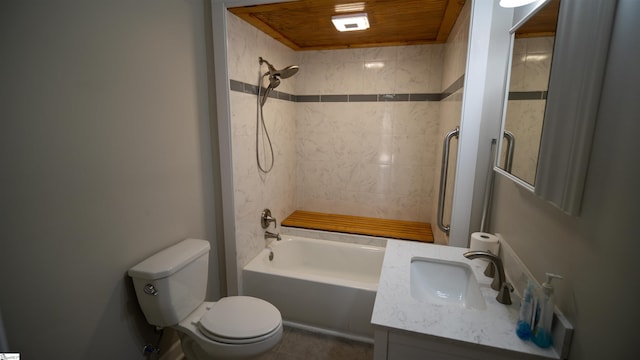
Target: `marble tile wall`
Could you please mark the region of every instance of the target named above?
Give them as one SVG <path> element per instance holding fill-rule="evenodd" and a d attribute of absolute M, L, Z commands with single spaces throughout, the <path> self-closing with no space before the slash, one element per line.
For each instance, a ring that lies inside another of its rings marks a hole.
<path fill-rule="evenodd" d="M 302 95 L 321 94 L 349 94 L 410 93 L 439 93 L 441 89 L 442 69 L 442 45 L 422 45 L 418 46 L 407 46 L 317 51 L 306 51 L 298 53 L 301 69 L 298 87 L 298 94 Z"/>
<path fill-rule="evenodd" d="M 430 221 L 434 189 L 432 181 L 437 143 L 435 135 L 440 115 L 439 101 L 384 101 L 380 102 L 319 102 L 298 104 L 297 150 L 297 208 L 304 210 L 415 221 Z M 301 52 L 299 59 L 301 68 L 298 89 L 299 95 L 384 94 L 440 94 L 443 45 L 414 46 Z"/>
<path fill-rule="evenodd" d="M 538 37 L 534 38 L 519 38 L 514 42 L 512 65 L 510 80 L 510 91 L 542 91 L 547 90 L 554 41 L 554 37 Z"/>
<path fill-rule="evenodd" d="M 263 238 L 264 230 L 260 227 L 259 218 L 263 208 L 270 208 L 278 222 L 295 210 L 296 166 L 296 104 L 290 101 L 269 98 L 264 107 L 264 117 L 272 142 L 275 154 L 274 169 L 266 175 L 259 172 L 256 164 L 255 139 L 257 108 L 256 96 L 241 92 L 231 91 L 230 96 L 232 131 L 232 144 L 234 191 L 236 226 L 236 246 L 239 283 L 242 268 L 263 249 L 266 244 Z M 250 84 L 257 84 L 260 71 L 258 57 L 262 56 L 278 68 L 297 63 L 297 55 L 291 50 L 232 14 L 227 14 L 229 77 Z M 293 77 L 282 81 L 277 90 L 294 93 L 297 79 Z M 266 71 L 266 66 L 262 66 L 262 72 Z"/>
<path fill-rule="evenodd" d="M 445 90 L 465 73 L 466 69 L 467 50 L 468 48 L 470 23 L 471 7 L 471 2 L 467 1 L 463 7 L 459 16 L 455 23 L 444 47 L 444 63 L 442 79 L 442 90 Z"/>

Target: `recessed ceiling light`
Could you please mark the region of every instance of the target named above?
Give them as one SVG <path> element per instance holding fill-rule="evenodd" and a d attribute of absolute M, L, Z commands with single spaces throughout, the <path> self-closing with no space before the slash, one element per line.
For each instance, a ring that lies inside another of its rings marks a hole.
<path fill-rule="evenodd" d="M 502 7 L 507 8 L 511 8 L 518 7 L 530 4 L 538 0 L 500 0 L 499 5 Z"/>
<path fill-rule="evenodd" d="M 337 30 L 342 32 L 347 31 L 351 31 L 364 30 L 369 28 L 368 18 L 366 13 L 357 13 L 359 14 L 340 15 L 332 16 L 332 21 Z"/>
<path fill-rule="evenodd" d="M 384 67 L 384 62 L 367 62 L 363 65 L 368 69 L 380 69 Z"/>

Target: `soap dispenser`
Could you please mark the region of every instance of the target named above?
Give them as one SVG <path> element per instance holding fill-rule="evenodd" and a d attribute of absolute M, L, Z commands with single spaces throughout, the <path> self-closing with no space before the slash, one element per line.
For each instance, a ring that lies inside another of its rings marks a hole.
<path fill-rule="evenodd" d="M 555 306 L 554 295 L 554 289 L 551 283 L 553 279 L 562 279 L 562 277 L 558 275 L 550 273 L 546 273 L 547 279 L 542 285 L 543 296 L 540 300 L 538 309 L 539 313 L 537 321 L 533 333 L 533 342 L 543 348 L 549 347 L 551 344 L 551 328 Z"/>

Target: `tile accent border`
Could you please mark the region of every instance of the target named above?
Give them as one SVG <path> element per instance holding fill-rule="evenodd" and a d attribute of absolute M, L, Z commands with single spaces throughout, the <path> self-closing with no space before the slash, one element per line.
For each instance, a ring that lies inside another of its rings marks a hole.
<path fill-rule="evenodd" d="M 295 102 L 400 102 L 439 101 L 447 99 L 453 95 L 464 86 L 464 74 L 441 93 L 419 93 L 397 94 L 345 94 L 337 95 L 333 94 L 329 95 L 295 95 L 275 90 L 270 91 L 269 97 L 272 98 Z M 515 91 L 509 93 L 509 100 L 543 100 L 547 98 L 547 91 Z M 258 95 L 258 86 L 230 79 L 230 90 L 254 95 Z M 265 88 L 260 91 L 263 93 Z"/>
<path fill-rule="evenodd" d="M 253 95 L 258 95 L 258 86 L 230 79 L 230 90 L 233 91 L 241 92 Z M 276 90 L 272 90 L 268 97 L 273 98 L 289 101 L 298 102 L 297 96 Z M 262 88 L 261 93 L 265 92 L 265 88 Z"/>
<path fill-rule="evenodd" d="M 547 98 L 547 91 L 515 91 L 513 92 L 509 92 L 509 95 L 508 100 L 543 100 Z"/>
<path fill-rule="evenodd" d="M 440 101 L 453 94 L 463 86 L 464 82 L 464 75 L 457 80 L 443 93 L 415 93 L 393 94 L 342 94 L 320 95 L 295 95 L 273 90 L 270 92 L 269 97 L 294 102 L 410 102 L 433 101 Z M 230 79 L 230 90 L 254 95 L 258 95 L 258 86 Z M 261 91 L 263 94 L 264 88 Z"/>
<path fill-rule="evenodd" d="M 456 92 L 464 87 L 464 80 L 465 75 L 463 74 L 456 80 L 446 89 L 445 89 L 441 95 L 441 100 L 443 100 L 456 93 Z"/>

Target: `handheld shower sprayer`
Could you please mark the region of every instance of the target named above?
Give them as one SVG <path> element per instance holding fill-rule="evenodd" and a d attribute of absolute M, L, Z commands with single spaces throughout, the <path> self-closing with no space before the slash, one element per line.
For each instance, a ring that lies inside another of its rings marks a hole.
<path fill-rule="evenodd" d="M 259 85 L 261 88 L 262 84 L 262 79 L 267 76 L 269 76 L 269 84 L 265 91 L 260 100 L 260 105 L 263 106 L 267 99 L 271 91 L 280 85 L 280 79 L 286 79 L 296 74 L 299 70 L 299 66 L 295 65 L 291 65 L 284 68 L 280 70 L 275 69 L 273 65 L 266 60 L 259 56 L 259 61 L 261 65 L 266 64 L 269 70 L 261 76 L 261 82 Z"/>
<path fill-rule="evenodd" d="M 258 86 L 258 95 L 257 99 L 258 103 L 258 110 L 256 132 L 256 158 L 258 167 L 261 172 L 266 174 L 273 168 L 274 160 L 274 153 L 273 148 L 264 120 L 263 111 L 263 107 L 271 91 L 280 85 L 282 79 L 286 79 L 294 75 L 298 72 L 299 68 L 297 65 L 291 65 L 279 70 L 278 70 L 269 62 L 261 57 L 259 57 L 259 61 L 260 65 L 266 64 L 269 70 L 263 74 L 259 75 Z M 262 129 L 263 135 L 263 139 L 262 144 L 265 151 L 269 150 L 269 153 L 271 160 L 268 166 L 263 166 L 259 152 L 260 129 Z M 269 84 L 262 94 L 264 78 L 268 76 Z M 266 141 L 269 146 L 267 150 L 265 145 Z"/>

